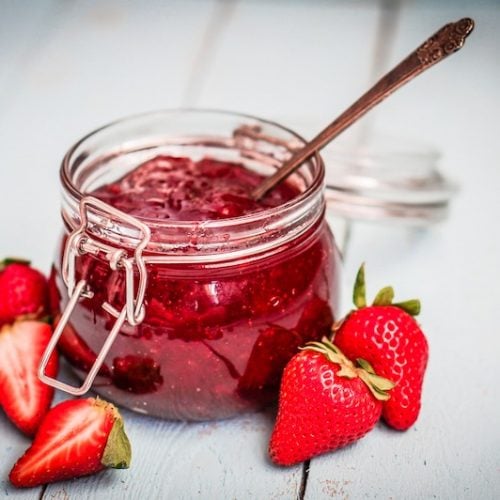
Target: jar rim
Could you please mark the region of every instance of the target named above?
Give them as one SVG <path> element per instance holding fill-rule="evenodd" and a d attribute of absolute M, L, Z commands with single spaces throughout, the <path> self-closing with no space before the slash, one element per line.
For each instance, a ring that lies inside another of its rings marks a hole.
<path fill-rule="evenodd" d="M 250 114 L 214 108 L 179 107 L 181 108 L 168 108 L 131 114 L 112 121 L 89 132 L 70 147 L 63 158 L 60 170 L 61 183 L 75 199 L 78 204 L 85 195 L 73 182 L 70 171 L 72 156 L 78 148 L 93 137 L 102 132 L 131 120 L 156 116 L 165 114 L 192 113 L 214 114 L 222 116 L 235 117 L 251 120 L 277 128 L 289 134 L 303 144 L 307 142 L 305 138 L 289 128 L 271 120 L 258 117 Z M 172 220 L 168 219 L 162 220 L 141 216 L 135 216 L 138 220 L 155 227 L 166 225 L 170 227 L 188 228 L 202 224 L 214 228 L 229 228 L 234 225 L 238 225 L 244 222 L 251 222 L 262 218 L 263 214 L 269 215 L 278 214 L 285 208 L 296 205 L 310 196 L 313 191 L 323 186 L 325 171 L 324 161 L 319 153 L 315 152 L 308 161 L 314 160 L 318 167 L 318 171 L 312 183 L 297 196 L 278 206 L 267 208 L 259 212 L 221 219 L 212 219 L 200 222 L 201 221 Z"/>
<path fill-rule="evenodd" d="M 280 221 L 295 226 L 286 239 L 295 237 L 309 227 L 323 214 L 325 202 L 323 195 L 325 168 L 321 156 L 316 152 L 304 165 L 312 177 L 298 195 L 285 203 L 253 213 L 230 218 L 195 221 L 160 219 L 136 216 L 137 220 L 153 229 L 168 230 L 168 235 L 183 234 L 212 234 L 224 232 L 238 235 L 233 243 L 241 250 L 242 246 L 251 246 L 252 253 L 256 250 L 255 245 L 261 249 L 275 247 L 277 242 L 268 241 L 263 245 L 257 243 L 259 236 L 268 231 L 272 234 L 278 234 Z M 164 117 L 208 116 L 211 114 L 218 119 L 241 119 L 267 127 L 286 134 L 290 140 L 296 140 L 298 146 L 305 143 L 305 139 L 295 132 L 275 122 L 248 114 L 217 109 L 199 108 L 175 108 L 145 112 L 131 115 L 113 121 L 90 132 L 70 147 L 63 159 L 60 171 L 63 193 L 63 217 L 71 229 L 77 229 L 79 222 L 78 206 L 87 195 L 73 179 L 79 165 L 73 165 L 79 158 L 78 151 L 90 140 L 116 127 L 125 126 L 135 121 L 160 119 Z M 178 240 L 166 243 L 155 241 L 152 240 L 147 250 L 157 253 L 183 253 L 190 244 L 180 245 Z M 124 241 L 123 235 L 107 230 L 105 238 L 122 246 L 132 247 L 137 243 L 136 236 L 128 234 Z M 222 242 L 218 241 L 212 244 L 209 238 L 195 243 L 197 252 L 202 245 L 202 255 L 213 254 L 221 251 Z M 222 253 L 235 251 L 229 244 L 223 248 Z M 64 202 L 70 206 L 71 218 L 64 210 Z M 300 221 L 294 221 L 300 211 Z M 117 154 L 127 154 L 126 150 Z M 263 219 L 270 224 L 262 224 Z M 293 149 L 285 148 L 291 153 Z M 313 216 L 307 212 L 314 212 Z"/>

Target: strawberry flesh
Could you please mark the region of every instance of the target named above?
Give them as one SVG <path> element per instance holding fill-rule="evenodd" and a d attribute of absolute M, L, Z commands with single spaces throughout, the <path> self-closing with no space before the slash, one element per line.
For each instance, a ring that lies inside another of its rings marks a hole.
<path fill-rule="evenodd" d="M 54 390 L 39 380 L 37 373 L 41 358 L 52 334 L 52 329 L 48 324 L 36 321 L 19 321 L 11 325 L 4 325 L 0 332 L 0 403 L 9 419 L 23 432 L 28 435 L 33 435 L 49 408 L 53 397 Z M 57 353 L 52 353 L 46 368 L 46 374 L 52 377 L 56 376 L 58 368 L 58 362 Z"/>
<path fill-rule="evenodd" d="M 128 468 L 130 460 L 130 445 L 124 431 L 121 417 L 114 406 L 101 400 L 91 398 L 65 401 L 57 405 L 49 412 L 41 425 L 32 445 L 13 467 L 9 477 L 15 487 L 31 487 L 95 473 L 107 467 Z"/>

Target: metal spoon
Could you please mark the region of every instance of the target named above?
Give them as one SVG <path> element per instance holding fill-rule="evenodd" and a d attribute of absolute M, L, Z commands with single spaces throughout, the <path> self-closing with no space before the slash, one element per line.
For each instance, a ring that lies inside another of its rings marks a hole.
<path fill-rule="evenodd" d="M 289 175 L 313 154 L 321 149 L 371 109 L 396 90 L 429 68 L 460 49 L 464 44 L 466 38 L 474 28 L 474 21 L 469 18 L 464 18 L 456 22 L 447 24 L 427 40 L 413 52 L 385 75 L 337 118 L 302 148 L 294 153 L 275 173 L 264 180 L 252 193 L 253 199 L 258 199 Z"/>

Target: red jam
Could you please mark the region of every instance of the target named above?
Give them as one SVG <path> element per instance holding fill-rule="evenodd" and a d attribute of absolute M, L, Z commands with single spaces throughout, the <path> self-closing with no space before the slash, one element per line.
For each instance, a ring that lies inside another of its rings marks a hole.
<path fill-rule="evenodd" d="M 196 420 L 227 417 L 243 411 L 259 408 L 276 399 L 281 373 L 286 363 L 304 343 L 328 333 L 333 321 L 337 299 L 335 295 L 338 258 L 333 239 L 323 218 L 293 241 L 265 255 L 220 266 L 197 264 L 148 265 L 148 282 L 145 299 L 146 317 L 138 327 L 124 326 L 117 337 L 94 385 L 95 390 L 105 397 L 130 408 L 165 418 Z M 258 212 L 284 204 L 299 194 L 298 188 L 284 182 L 259 202 L 251 199 L 251 189 L 261 182 L 261 176 L 238 164 L 206 159 L 195 162 L 189 159 L 159 156 L 141 165 L 118 181 L 101 187 L 91 194 L 111 205 L 138 218 L 198 221 L 229 218 Z M 105 300 L 120 309 L 125 302 L 124 275 L 118 271 L 112 271 L 105 260 L 86 254 L 77 259 L 77 276 L 87 280 L 94 293 L 93 299 L 81 301 L 75 310 L 59 344 L 66 357 L 82 376 L 89 368 L 115 320 L 101 308 Z M 56 316 L 67 301 L 67 293 L 59 275 L 59 269 L 55 269 L 52 278 L 53 305 Z"/>
<path fill-rule="evenodd" d="M 113 206 L 135 217 L 191 221 L 215 220 L 241 216 L 281 205 L 298 195 L 298 189 L 287 183 L 282 183 L 257 202 L 250 196 L 252 189 L 262 182 L 263 177 L 241 165 L 209 159 L 203 159 L 196 162 L 188 158 L 178 158 L 166 156 L 158 156 L 143 164 L 120 180 L 97 189 L 93 195 Z"/>

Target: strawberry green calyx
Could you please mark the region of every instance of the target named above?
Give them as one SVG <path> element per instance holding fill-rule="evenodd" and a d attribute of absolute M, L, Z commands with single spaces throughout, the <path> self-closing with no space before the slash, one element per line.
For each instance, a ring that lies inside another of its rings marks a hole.
<path fill-rule="evenodd" d="M 124 429 L 123 421 L 120 416 L 115 422 L 109 435 L 103 455 L 101 459 L 101 463 L 108 468 L 124 469 L 129 468 L 131 459 L 131 448 L 130 443 Z"/>
<path fill-rule="evenodd" d="M 25 265 L 29 266 L 31 263 L 31 261 L 26 259 L 15 257 L 6 257 L 6 258 L 0 261 L 0 271 L 2 271 L 8 266 L 11 264 L 18 264 Z"/>
<path fill-rule="evenodd" d="M 375 306 L 382 306 L 391 305 L 394 298 L 394 291 L 392 287 L 388 286 L 383 288 L 377 293 L 372 305 Z"/>
<path fill-rule="evenodd" d="M 396 385 L 386 378 L 378 376 L 371 365 L 365 360 L 361 359 L 357 359 L 357 366 L 343 354 L 341 350 L 327 338 L 323 337 L 321 342 L 309 342 L 300 350 L 309 350 L 322 354 L 331 362 L 339 365 L 340 369 L 336 374 L 339 376 L 351 379 L 358 377 L 365 383 L 372 394 L 377 400 L 386 401 L 390 398 L 389 391 Z"/>
<path fill-rule="evenodd" d="M 123 419 L 115 406 L 97 397 L 94 401 L 94 405 L 103 409 L 114 421 L 113 426 L 109 434 L 103 454 L 101 458 L 101 462 L 104 467 L 111 468 L 122 469 L 129 468 L 131 460 L 131 446 L 124 429 Z"/>
<path fill-rule="evenodd" d="M 387 401 L 390 397 L 388 392 L 395 387 L 394 383 L 388 379 L 377 375 L 369 362 L 359 357 L 356 361 L 361 370 L 359 372 L 359 376 L 365 383 L 376 399 L 383 401 Z"/>
<path fill-rule="evenodd" d="M 412 316 L 417 316 L 421 310 L 421 305 L 419 299 L 412 299 L 401 302 L 393 303 L 394 297 L 394 289 L 390 286 L 386 286 L 379 291 L 375 297 L 372 306 L 389 306 L 391 305 L 400 308 Z M 353 302 L 357 309 L 367 307 L 366 292 L 365 269 L 365 264 L 363 263 L 358 271 L 355 282 L 353 292 Z"/>
<path fill-rule="evenodd" d="M 365 275 L 364 268 L 365 264 L 363 263 L 359 269 L 355 279 L 355 283 L 353 291 L 353 301 L 356 308 L 361 309 L 367 305 L 366 300 L 366 292 Z"/>
<path fill-rule="evenodd" d="M 403 302 L 395 303 L 393 305 L 402 309 L 406 312 L 412 316 L 416 316 L 420 313 L 421 309 L 421 305 L 420 300 L 416 299 L 411 299 Z"/>

